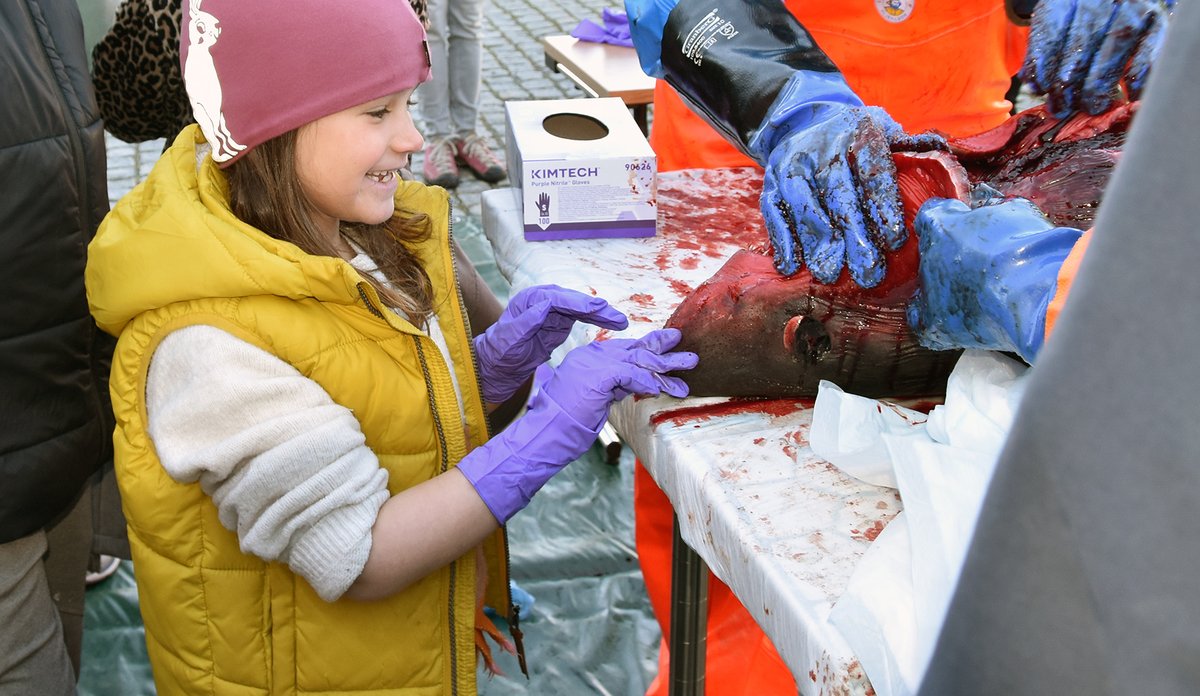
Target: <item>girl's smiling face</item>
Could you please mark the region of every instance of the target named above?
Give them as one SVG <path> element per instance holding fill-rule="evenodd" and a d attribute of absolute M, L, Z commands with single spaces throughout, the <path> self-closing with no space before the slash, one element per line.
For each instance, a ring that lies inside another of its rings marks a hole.
<path fill-rule="evenodd" d="M 312 207 L 313 219 L 333 240 L 337 240 L 340 221 L 378 224 L 388 220 L 394 214 L 394 197 L 399 181 L 399 169 L 407 167 L 412 153 L 420 150 L 425 142 L 413 123 L 408 103 L 414 89 L 408 89 L 337 112 L 302 126 L 297 132 L 296 151 L 296 171 L 302 188 Z"/>

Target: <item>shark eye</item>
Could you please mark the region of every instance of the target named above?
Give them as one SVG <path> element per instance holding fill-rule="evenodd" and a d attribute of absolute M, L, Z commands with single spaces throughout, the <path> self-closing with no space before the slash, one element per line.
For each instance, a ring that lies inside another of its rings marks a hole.
<path fill-rule="evenodd" d="M 824 325 L 819 321 L 809 316 L 793 316 L 785 326 L 783 340 L 785 348 L 792 351 L 807 364 L 813 364 L 831 349 L 831 339 Z"/>

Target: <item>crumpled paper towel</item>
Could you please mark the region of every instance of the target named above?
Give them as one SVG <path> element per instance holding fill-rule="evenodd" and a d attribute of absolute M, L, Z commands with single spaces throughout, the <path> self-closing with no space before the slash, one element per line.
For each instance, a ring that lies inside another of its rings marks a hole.
<path fill-rule="evenodd" d="M 840 630 L 859 659 L 878 696 L 905 696 L 916 693 L 931 656 L 961 569 L 990 478 L 1024 390 L 1026 366 L 998 353 L 966 350 L 948 379 L 945 403 L 934 408 L 924 422 L 916 422 L 923 415 L 888 403 L 846 394 L 832 384 L 822 383 L 815 405 L 810 441 L 815 453 L 855 477 L 897 488 L 905 509 L 887 525 L 861 559 L 844 592 L 831 611 L 830 620 Z"/>
<path fill-rule="evenodd" d="M 809 441 L 814 453 L 836 466 L 845 473 L 873 485 L 898 488 L 895 473 L 882 437 L 885 433 L 901 437 L 925 437 L 928 415 L 894 404 L 847 393 L 831 382 L 822 380 L 814 407 L 812 424 L 809 434 Z"/>

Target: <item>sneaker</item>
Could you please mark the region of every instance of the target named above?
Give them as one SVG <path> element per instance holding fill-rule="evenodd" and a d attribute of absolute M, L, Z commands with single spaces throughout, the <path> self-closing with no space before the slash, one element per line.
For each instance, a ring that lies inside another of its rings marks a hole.
<path fill-rule="evenodd" d="M 99 569 L 95 571 L 90 571 L 85 574 L 85 586 L 90 587 L 99 583 L 116 573 L 120 565 L 120 559 L 116 557 L 105 555 L 99 555 Z"/>
<path fill-rule="evenodd" d="M 457 143 L 457 157 L 459 161 L 468 167 L 477 178 L 489 183 L 495 183 L 505 178 L 506 174 L 504 164 L 492 151 L 481 137 L 473 133 L 460 138 Z"/>
<path fill-rule="evenodd" d="M 423 174 L 427 184 L 441 186 L 448 189 L 457 187 L 460 182 L 459 169 L 455 160 L 456 142 L 452 137 L 434 139 L 424 150 Z"/>

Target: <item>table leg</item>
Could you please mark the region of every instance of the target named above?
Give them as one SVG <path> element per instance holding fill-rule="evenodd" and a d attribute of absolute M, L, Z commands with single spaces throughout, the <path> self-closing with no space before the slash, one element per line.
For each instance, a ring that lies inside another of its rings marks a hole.
<path fill-rule="evenodd" d="M 672 577 L 671 588 L 672 606 L 668 646 L 670 653 L 669 696 L 702 696 L 705 691 L 705 649 L 707 614 L 708 569 L 703 559 L 682 540 L 677 516 L 674 522 L 672 554 Z"/>
<path fill-rule="evenodd" d="M 605 460 L 608 465 L 615 466 L 619 464 L 619 459 L 623 446 L 618 434 L 610 422 L 605 424 L 599 434 L 597 439 L 605 453 Z"/>
<path fill-rule="evenodd" d="M 635 121 L 641 130 L 643 134 L 648 136 L 648 127 L 647 123 L 648 117 L 648 108 L 646 104 L 637 104 L 632 107 L 633 116 Z"/>

